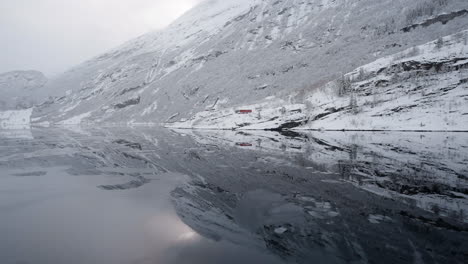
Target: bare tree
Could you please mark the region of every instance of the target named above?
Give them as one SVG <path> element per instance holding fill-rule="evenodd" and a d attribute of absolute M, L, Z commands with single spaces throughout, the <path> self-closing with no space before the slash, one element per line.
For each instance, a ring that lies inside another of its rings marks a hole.
<path fill-rule="evenodd" d="M 363 67 L 362 67 L 358 69 L 360 70 L 359 71 L 358 75 L 357 80 L 360 81 L 364 80 L 366 77 L 366 73 Z"/>
<path fill-rule="evenodd" d="M 353 91 L 350 96 L 349 107 L 350 108 L 352 113 L 355 114 L 357 114 L 358 113 L 357 98 L 354 92 L 355 91 Z"/>
<path fill-rule="evenodd" d="M 375 90 L 376 89 L 372 90 L 372 100 L 371 107 L 373 108 L 377 105 L 378 97 L 377 99 L 377 94 Z"/>
<path fill-rule="evenodd" d="M 284 106 L 280 109 L 280 113 L 283 115 L 285 115 L 287 111 L 285 107 Z"/>
<path fill-rule="evenodd" d="M 442 37 L 439 37 L 436 42 L 435 45 L 436 49 L 439 50 L 444 46 L 444 41 Z"/>
<path fill-rule="evenodd" d="M 416 46 L 414 46 L 407 55 L 408 57 L 412 57 L 416 56 L 420 54 L 420 51 L 418 47 Z"/>
<path fill-rule="evenodd" d="M 340 78 L 337 82 L 338 86 L 338 94 L 339 96 L 343 96 L 347 94 L 351 89 L 351 82 L 350 78 L 344 75 L 342 75 L 341 80 Z"/>

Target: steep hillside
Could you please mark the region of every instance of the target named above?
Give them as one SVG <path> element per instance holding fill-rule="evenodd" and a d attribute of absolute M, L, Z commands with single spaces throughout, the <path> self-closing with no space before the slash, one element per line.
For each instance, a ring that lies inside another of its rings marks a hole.
<path fill-rule="evenodd" d="M 202 3 L 161 32 L 149 33 L 114 50 L 78 66 L 49 83 L 48 88 L 52 90 L 63 89 L 72 91 L 70 95 L 48 101 L 34 111 L 35 122 L 47 121 L 66 124 L 86 122 L 107 123 L 155 123 L 181 121 L 207 109 L 220 109 L 260 102 L 272 94 L 293 104 L 304 104 L 304 96 L 289 97 L 292 93 L 299 94 L 303 90 L 312 91 L 366 63 L 468 28 L 468 3 L 463 0 L 420 0 L 411 2 L 400 0 L 251 0 L 233 1 L 209 0 Z"/>
<path fill-rule="evenodd" d="M 5 110 L 24 109 L 32 107 L 36 103 L 41 102 L 46 99 L 41 93 L 41 88 L 47 83 L 47 79 L 41 72 L 33 71 L 14 71 L 0 74 L 0 111 Z"/>
<path fill-rule="evenodd" d="M 420 46 L 414 47 L 394 55 L 378 59 L 318 88 L 313 87 L 291 94 L 287 100 L 272 96 L 260 103 L 216 110 L 209 110 L 201 112 L 189 119 L 166 124 L 167 127 L 213 129 L 270 129 L 274 130 L 283 128 L 296 129 L 359 130 L 447 130 L 468 131 L 468 31 L 461 32 Z M 252 111 L 251 113 L 239 113 L 239 110 Z M 301 104 L 292 102 L 303 99 Z"/>

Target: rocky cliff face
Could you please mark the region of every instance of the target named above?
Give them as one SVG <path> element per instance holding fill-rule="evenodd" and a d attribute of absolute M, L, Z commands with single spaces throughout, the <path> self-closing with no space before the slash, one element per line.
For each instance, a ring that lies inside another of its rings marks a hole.
<path fill-rule="evenodd" d="M 221 109 L 261 102 L 272 94 L 283 100 L 301 104 L 307 96 L 290 97 L 291 93 L 300 95 L 303 90 L 314 91 L 329 82 L 341 78 L 343 74 L 378 59 L 465 29 L 468 25 L 466 2 L 461 0 L 434 1 L 350 0 L 254 0 L 230 1 L 210 0 L 202 3 L 176 21 L 165 30 L 147 34 L 114 50 L 78 66 L 49 83 L 48 87 L 53 90 L 59 87 L 73 91 L 70 95 L 49 101 L 34 111 L 35 120 L 68 123 L 94 122 L 103 123 L 156 123 L 182 121 L 208 109 Z"/>
<path fill-rule="evenodd" d="M 0 74 L 0 111 L 5 110 L 9 110 L 24 109 L 32 107 L 35 103 L 39 103 L 47 98 L 41 94 L 41 88 L 47 83 L 47 79 L 41 72 L 33 71 L 14 71 Z"/>

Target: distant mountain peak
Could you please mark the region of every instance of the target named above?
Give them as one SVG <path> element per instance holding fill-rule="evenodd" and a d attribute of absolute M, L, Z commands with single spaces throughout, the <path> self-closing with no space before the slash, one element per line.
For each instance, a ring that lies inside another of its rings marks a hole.
<path fill-rule="evenodd" d="M 2 95 L 0 98 L 0 111 L 5 110 L 24 109 L 32 107 L 36 103 L 38 103 L 45 99 L 41 90 L 44 87 L 48 80 L 44 74 L 38 71 L 32 70 L 23 71 L 19 70 L 17 71 L 13 71 L 0 74 L 0 94 Z"/>

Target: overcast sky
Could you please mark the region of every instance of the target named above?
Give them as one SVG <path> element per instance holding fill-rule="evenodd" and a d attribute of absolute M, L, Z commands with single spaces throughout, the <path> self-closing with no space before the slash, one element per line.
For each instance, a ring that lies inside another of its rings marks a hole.
<path fill-rule="evenodd" d="M 201 0 L 0 0 L 0 73 L 13 70 L 27 70 L 32 69 L 41 71 L 49 75 L 60 73 L 72 66 L 121 44 L 126 41 L 152 30 L 161 29 Z"/>

